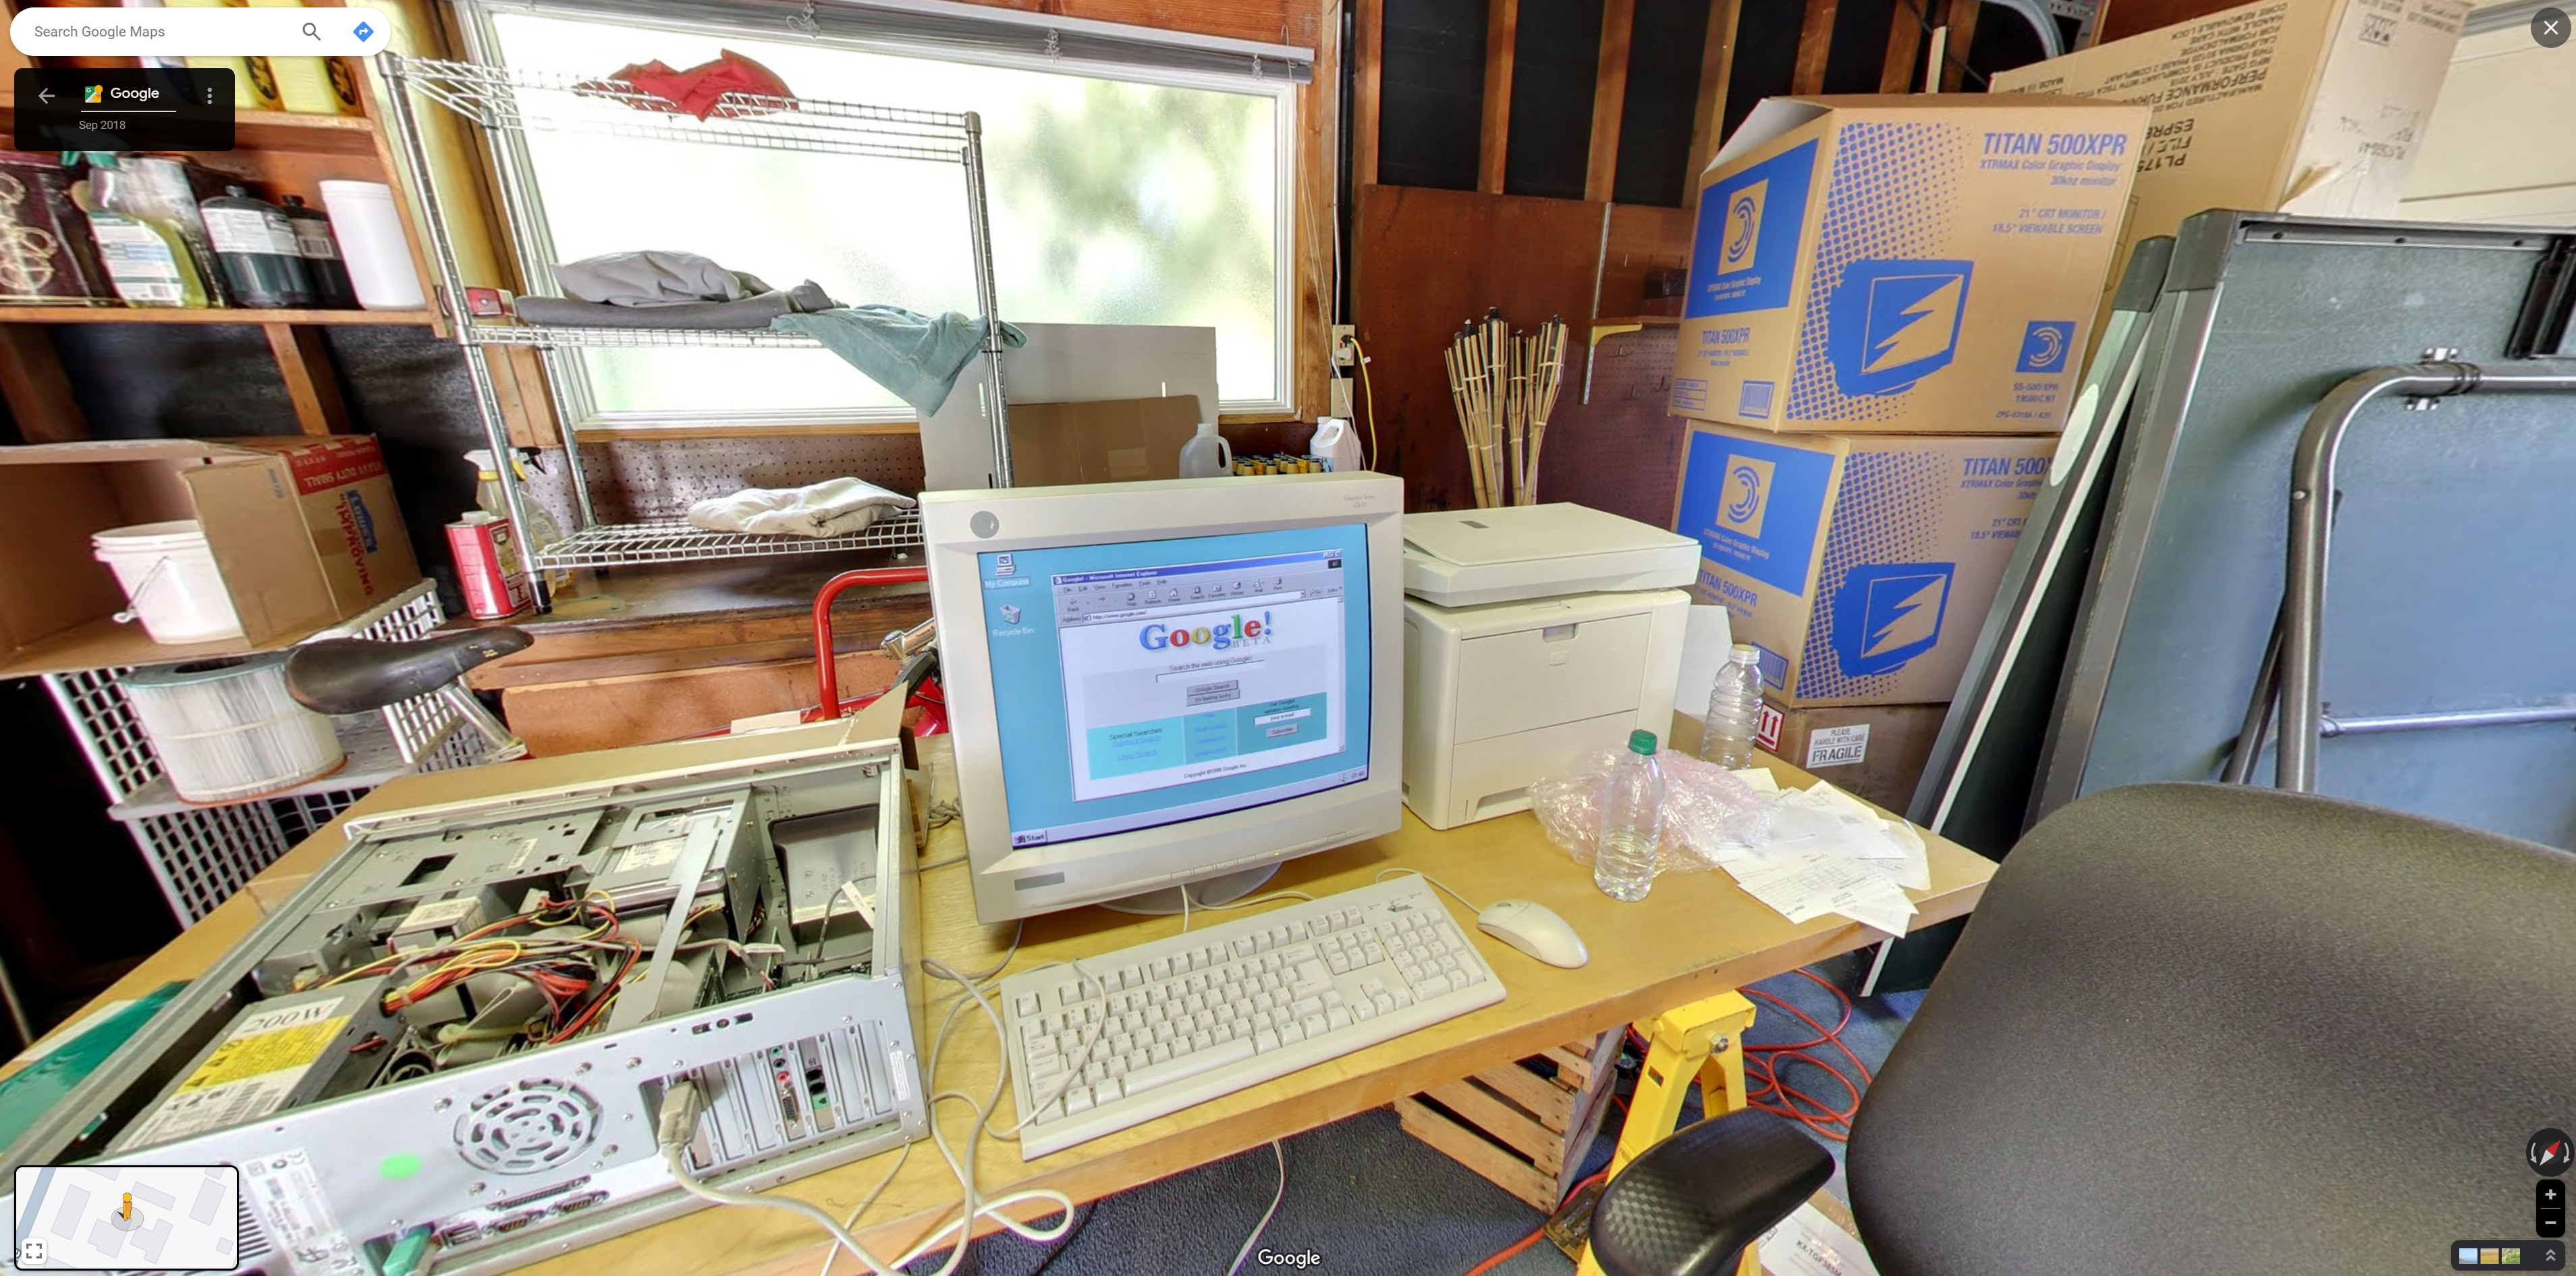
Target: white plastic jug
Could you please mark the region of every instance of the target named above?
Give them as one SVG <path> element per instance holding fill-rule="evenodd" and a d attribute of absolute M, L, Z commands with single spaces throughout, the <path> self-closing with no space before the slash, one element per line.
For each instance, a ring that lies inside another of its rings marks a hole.
<path fill-rule="evenodd" d="M 1324 417 L 1319 419 L 1316 430 L 1309 444 L 1309 455 L 1323 461 L 1328 472 L 1362 472 L 1367 466 L 1357 435 L 1348 418 Z"/>
<path fill-rule="evenodd" d="M 118 615 L 120 621 L 139 618 L 152 641 L 165 644 L 188 644 L 243 637 L 243 631 L 200 524 L 190 519 L 108 529 L 92 535 L 94 556 L 113 570 L 128 599 L 129 610 Z"/>
<path fill-rule="evenodd" d="M 1224 476 L 1232 473 L 1234 460 L 1229 442 L 1221 436 L 1215 423 L 1202 421 L 1197 432 L 1181 449 L 1178 466 L 1181 478 L 1198 478 Z"/>

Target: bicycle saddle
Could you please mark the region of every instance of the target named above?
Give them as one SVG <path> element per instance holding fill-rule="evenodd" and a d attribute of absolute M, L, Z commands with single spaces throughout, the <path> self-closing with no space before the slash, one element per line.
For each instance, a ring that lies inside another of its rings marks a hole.
<path fill-rule="evenodd" d="M 322 640 L 294 647 L 284 669 L 291 697 L 307 708 L 329 716 L 362 713 L 439 690 L 473 668 L 529 647 L 534 640 L 527 631 L 514 627 L 463 630 L 414 641 L 391 642 L 351 639 Z"/>

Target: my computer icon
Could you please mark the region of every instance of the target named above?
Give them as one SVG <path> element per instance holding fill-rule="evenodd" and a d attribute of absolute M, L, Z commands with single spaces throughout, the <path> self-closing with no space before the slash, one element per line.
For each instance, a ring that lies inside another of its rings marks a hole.
<path fill-rule="evenodd" d="M 103 85 L 94 84 L 83 87 L 83 103 L 88 104 L 100 104 L 103 100 Z"/>

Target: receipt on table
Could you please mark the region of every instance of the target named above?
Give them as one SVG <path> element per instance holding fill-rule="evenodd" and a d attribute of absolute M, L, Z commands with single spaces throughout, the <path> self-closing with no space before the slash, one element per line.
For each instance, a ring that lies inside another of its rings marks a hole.
<path fill-rule="evenodd" d="M 1877 1270 L 1859 1241 L 1829 1219 L 1811 1203 L 1806 1203 L 1757 1242 L 1762 1268 L 1770 1276 L 1878 1276 Z"/>

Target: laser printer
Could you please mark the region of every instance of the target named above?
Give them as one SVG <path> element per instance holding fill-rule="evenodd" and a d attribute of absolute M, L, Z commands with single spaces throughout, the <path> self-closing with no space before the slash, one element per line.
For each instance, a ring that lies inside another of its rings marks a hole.
<path fill-rule="evenodd" d="M 1404 802 L 1427 826 L 1443 829 L 1528 809 L 1529 785 L 1591 751 L 1618 749 L 1640 727 L 1663 737 L 1671 725 L 1689 603 L 1686 587 L 1698 568 L 1699 546 L 1690 538 L 1577 504 L 1557 503 L 1411 514 L 1405 517 Z"/>

